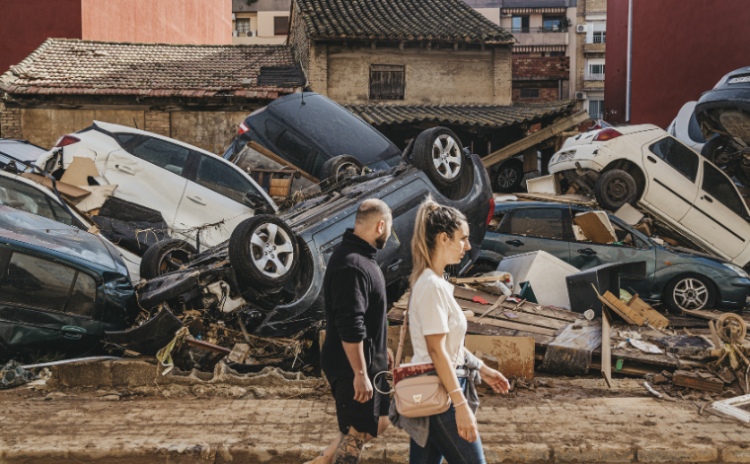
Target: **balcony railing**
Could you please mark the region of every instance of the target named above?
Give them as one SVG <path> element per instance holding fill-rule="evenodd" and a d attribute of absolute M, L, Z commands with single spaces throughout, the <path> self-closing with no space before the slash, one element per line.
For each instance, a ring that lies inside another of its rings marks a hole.
<path fill-rule="evenodd" d="M 605 74 L 596 74 L 586 73 L 584 77 L 584 80 L 589 81 L 604 81 L 605 79 Z"/>
<path fill-rule="evenodd" d="M 514 33 L 528 33 L 530 32 L 530 28 L 526 27 L 527 28 L 511 28 L 511 32 Z"/>
<path fill-rule="evenodd" d="M 543 27 L 539 27 L 537 31 L 537 32 L 544 33 L 553 33 L 568 32 L 566 28 L 557 27 L 547 28 Z"/>

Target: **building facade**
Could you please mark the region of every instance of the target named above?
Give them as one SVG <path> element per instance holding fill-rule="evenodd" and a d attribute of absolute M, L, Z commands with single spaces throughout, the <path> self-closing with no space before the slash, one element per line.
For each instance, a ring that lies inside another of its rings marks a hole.
<path fill-rule="evenodd" d="M 252 44 L 284 44 L 289 32 L 289 20 L 291 0 L 232 0 L 232 43 L 245 45 Z"/>
<path fill-rule="evenodd" d="M 227 0 L 140 0 L 118 1 L 86 0 L 0 0 L 0 75 L 25 58 L 49 38 L 65 38 L 91 40 L 197 44 L 231 44 L 231 34 L 230 5 Z"/>
<path fill-rule="evenodd" d="M 284 46 L 180 45 L 90 41 L 71 39 L 48 39 L 28 57 L 0 77 L 0 98 L 6 106 L 0 117 L 0 135 L 5 138 L 25 139 L 46 148 L 52 147 L 60 136 L 89 127 L 96 120 L 135 127 L 183 141 L 221 155 L 236 136 L 239 124 L 253 111 L 284 95 L 303 90 L 304 78 L 289 78 L 295 68 L 290 47 Z M 280 71 L 284 76 L 282 81 L 275 77 Z"/>
<path fill-rule="evenodd" d="M 467 3 L 494 23 L 511 32 L 516 40 L 513 50 L 513 100 L 521 102 L 545 102 L 572 98 L 571 92 L 576 88 L 576 37 L 575 28 L 570 26 L 576 22 L 576 0 L 468 0 Z"/>
<path fill-rule="evenodd" d="M 628 115 L 627 86 L 628 54 L 628 0 L 609 0 L 609 47 L 605 100 L 609 121 L 616 123 L 650 123 L 666 128 L 677 115 L 680 109 L 686 102 L 698 100 L 703 92 L 710 90 L 725 74 L 750 64 L 747 51 L 750 46 L 750 34 L 734 32 L 744 30 L 750 22 L 750 4 L 745 0 L 725 0 L 718 2 L 707 0 L 691 0 L 689 9 L 680 0 L 660 0 L 656 2 L 633 1 L 630 111 Z"/>
<path fill-rule="evenodd" d="M 587 109 L 592 119 L 606 119 L 606 114 L 604 102 L 606 41 L 607 29 L 607 0 L 578 0 L 575 28 L 577 37 L 576 44 L 576 89 L 574 97 L 582 103 L 584 109 Z"/>

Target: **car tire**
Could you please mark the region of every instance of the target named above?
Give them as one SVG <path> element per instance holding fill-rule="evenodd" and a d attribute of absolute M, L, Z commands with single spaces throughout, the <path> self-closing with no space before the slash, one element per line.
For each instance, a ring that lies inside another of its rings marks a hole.
<path fill-rule="evenodd" d="M 628 173 L 622 170 L 616 169 L 612 169 L 601 174 L 595 185 L 594 189 L 596 200 L 602 208 L 612 211 L 615 211 L 627 203 L 629 203 L 636 199 L 637 191 L 637 186 L 633 177 Z"/>
<path fill-rule="evenodd" d="M 258 215 L 242 222 L 236 227 L 231 236 L 228 249 L 230 262 L 238 276 L 251 285 L 266 289 L 279 288 L 292 279 L 298 266 L 300 255 L 297 239 L 289 226 L 275 216 L 267 215 Z"/>
<path fill-rule="evenodd" d="M 350 177 L 361 175 L 364 167 L 362 163 L 354 157 L 347 155 L 342 155 L 329 159 L 322 167 L 320 173 L 320 182 L 327 181 L 329 185 L 335 185 Z"/>
<path fill-rule="evenodd" d="M 466 164 L 464 158 L 463 147 L 459 139 L 453 131 L 444 127 L 435 127 L 421 132 L 415 141 L 412 158 L 414 165 L 426 173 L 435 186 L 442 188 L 450 187 L 460 182 L 463 169 Z"/>
<path fill-rule="evenodd" d="M 518 192 L 524 177 L 523 168 L 523 162 L 516 159 L 511 159 L 501 164 L 494 175 L 493 180 L 495 191 L 503 193 L 509 193 Z"/>
<path fill-rule="evenodd" d="M 192 256 L 198 252 L 191 244 L 183 240 L 177 239 L 172 239 L 159 242 L 149 247 L 143 256 L 140 265 L 140 274 L 142 279 L 151 279 L 179 269 L 190 261 Z"/>
<path fill-rule="evenodd" d="M 682 313 L 684 309 L 692 310 L 705 309 L 712 309 L 716 299 L 716 292 L 715 287 L 712 281 L 706 277 L 698 274 L 683 274 L 671 280 L 664 288 L 664 302 L 672 313 Z"/>

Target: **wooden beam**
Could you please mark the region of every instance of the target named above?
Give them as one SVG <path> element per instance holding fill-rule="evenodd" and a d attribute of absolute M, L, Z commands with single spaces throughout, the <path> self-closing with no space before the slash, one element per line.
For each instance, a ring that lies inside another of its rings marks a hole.
<path fill-rule="evenodd" d="M 316 178 L 310 175 L 300 168 L 296 166 L 288 161 L 282 158 L 266 148 L 254 141 L 250 141 L 247 145 L 254 150 L 260 153 L 270 159 L 282 165 L 291 167 L 300 172 L 301 175 L 312 182 L 319 183 L 320 181 Z"/>
<path fill-rule="evenodd" d="M 582 110 L 564 119 L 520 140 L 492 153 L 482 159 L 484 166 L 489 167 L 536 145 L 590 119 L 589 113 L 585 110 Z"/>
<path fill-rule="evenodd" d="M 611 322 L 609 314 L 606 308 L 603 308 L 602 321 L 602 342 L 601 349 L 602 349 L 600 370 L 609 388 L 612 389 L 611 366 Z"/>

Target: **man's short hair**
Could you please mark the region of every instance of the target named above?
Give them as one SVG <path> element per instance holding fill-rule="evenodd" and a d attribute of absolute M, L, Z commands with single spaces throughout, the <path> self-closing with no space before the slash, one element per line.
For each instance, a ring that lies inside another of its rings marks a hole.
<path fill-rule="evenodd" d="M 367 199 L 361 203 L 357 211 L 356 216 L 355 223 L 359 225 L 366 225 L 377 220 L 391 218 L 392 212 L 386 203 L 379 199 Z"/>

